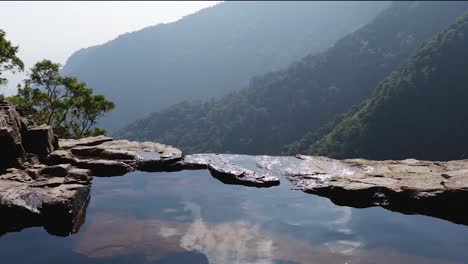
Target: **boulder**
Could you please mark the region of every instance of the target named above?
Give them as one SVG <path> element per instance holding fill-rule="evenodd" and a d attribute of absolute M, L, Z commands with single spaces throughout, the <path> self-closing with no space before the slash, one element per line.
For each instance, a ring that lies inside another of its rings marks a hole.
<path fill-rule="evenodd" d="M 23 137 L 23 144 L 25 148 L 28 153 L 32 153 L 37 155 L 40 157 L 46 157 L 50 153 L 57 149 L 58 149 L 58 140 L 56 136 L 55 136 L 51 127 L 47 125 L 40 125 L 42 126 L 33 127 L 29 128 Z"/>
<path fill-rule="evenodd" d="M 84 215 L 87 203 L 89 198 L 92 179 L 89 171 L 82 171 L 77 173 L 76 169 L 68 165 L 63 166 L 47 167 L 39 171 L 36 177 L 31 177 L 25 170 L 17 169 L 8 169 L 5 174 L 0 175 L 0 212 L 2 216 L 0 219 L 0 234 L 7 232 L 19 230 L 26 227 L 37 226 L 44 226 L 49 233 L 56 235 L 65 236 L 75 232 L 79 229 L 78 220 Z M 53 176 L 57 171 L 60 176 Z M 65 174 L 62 170 L 68 170 Z M 47 171 L 47 175 L 42 173 Z"/>
<path fill-rule="evenodd" d="M 11 167 L 16 167 L 21 166 L 22 163 L 26 161 L 27 156 L 26 152 L 23 147 L 22 142 L 23 142 L 22 131 L 24 131 L 25 127 L 24 123 L 23 123 L 19 114 L 14 107 L 9 104 L 4 102 L 0 102 L 0 170 L 2 170 Z"/>

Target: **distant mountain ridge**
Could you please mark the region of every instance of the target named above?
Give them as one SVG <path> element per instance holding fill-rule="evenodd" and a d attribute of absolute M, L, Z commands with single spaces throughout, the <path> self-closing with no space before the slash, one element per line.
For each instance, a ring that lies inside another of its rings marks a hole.
<path fill-rule="evenodd" d="M 123 138 L 142 140 L 153 140 L 177 146 L 188 152 L 223 152 L 257 154 L 280 154 L 285 146 L 300 139 L 306 134 L 313 134 L 339 114 L 349 111 L 353 105 L 358 104 L 372 95 L 379 82 L 402 65 L 409 56 L 419 48 L 422 43 L 450 25 L 454 20 L 468 9 L 468 2 L 394 2 L 391 7 L 383 11 L 370 23 L 341 39 L 332 47 L 322 54 L 306 57 L 286 69 L 266 74 L 252 79 L 248 87 L 217 100 L 202 102 L 185 102 L 173 106 L 134 123 L 121 130 L 117 135 Z M 297 146 L 291 149 L 301 149 Z"/>
<path fill-rule="evenodd" d="M 246 85 L 250 77 L 281 68 L 309 53 L 316 53 L 329 47 L 339 38 L 371 20 L 378 12 L 387 6 L 388 2 L 261 2 L 225 2 L 187 16 L 176 22 L 158 25 L 122 35 L 115 39 L 102 45 L 80 50 L 72 55 L 62 69 L 63 74 L 76 76 L 116 103 L 116 109 L 109 115 L 100 121 L 100 125 L 112 130 L 121 127 L 125 124 L 178 102 L 189 99 L 206 99 L 220 96 Z"/>
<path fill-rule="evenodd" d="M 359 157 L 377 159 L 401 159 L 410 158 L 434 160 L 441 160 L 464 159 L 468 158 L 468 110 L 467 106 L 468 94 L 468 12 L 454 24 L 421 47 L 417 53 L 409 59 L 401 70 L 391 75 L 382 82 L 372 98 L 362 103 L 358 108 L 346 115 L 343 120 L 330 128 L 328 132 L 310 146 L 308 153 L 342 158 Z"/>

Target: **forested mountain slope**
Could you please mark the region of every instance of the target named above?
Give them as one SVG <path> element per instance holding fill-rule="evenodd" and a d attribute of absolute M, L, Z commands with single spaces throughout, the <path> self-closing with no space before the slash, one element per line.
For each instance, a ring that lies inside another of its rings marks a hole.
<path fill-rule="evenodd" d="M 396 159 L 411 158 L 435 160 L 446 160 L 468 158 L 468 12 L 454 24 L 421 47 L 417 53 L 411 57 L 402 69 L 385 79 L 379 86 L 374 96 L 360 105 L 355 111 L 349 114 L 310 148 L 310 153 L 342 158 L 359 157 L 374 159 Z"/>
<path fill-rule="evenodd" d="M 248 87 L 217 100 L 206 102 L 187 102 L 176 105 L 134 123 L 119 132 L 119 137 L 143 140 L 153 140 L 175 145 L 188 152 L 197 151 L 230 152 L 256 154 L 279 154 L 283 146 L 299 139 L 308 132 L 316 130 L 333 119 L 336 115 L 347 111 L 354 105 L 371 96 L 378 83 L 401 65 L 423 42 L 447 27 L 468 8 L 468 2 L 394 2 L 391 7 L 385 10 L 369 24 L 340 40 L 332 47 L 322 54 L 315 56 L 308 56 L 286 69 L 274 72 L 252 79 Z"/>
<path fill-rule="evenodd" d="M 252 76 L 281 68 L 309 53 L 316 53 L 329 47 L 338 39 L 369 21 L 381 10 L 389 4 L 387 2 L 225 2 L 185 17 L 174 23 L 162 24 L 119 36 L 118 38 L 102 45 L 80 50 L 71 56 L 62 70 L 63 74 L 76 76 L 116 103 L 116 109 L 100 122 L 101 126 L 111 130 L 121 127 L 150 113 L 187 99 L 206 99 L 227 94 L 231 90 L 245 86 Z"/>

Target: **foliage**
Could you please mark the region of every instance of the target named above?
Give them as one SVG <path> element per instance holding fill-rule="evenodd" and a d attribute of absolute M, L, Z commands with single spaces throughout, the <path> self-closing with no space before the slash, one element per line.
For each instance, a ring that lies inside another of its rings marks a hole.
<path fill-rule="evenodd" d="M 173 23 L 162 24 L 125 34 L 105 44 L 79 50 L 70 57 L 62 70 L 63 74 L 76 76 L 116 103 L 116 109 L 100 121 L 101 125 L 113 132 L 138 119 L 182 101 L 204 99 L 223 96 L 235 89 L 245 86 L 250 78 L 255 75 L 279 69 L 288 65 L 308 53 L 318 53 L 328 48 L 337 40 L 373 18 L 390 3 L 377 1 L 250 1 L 246 3 L 234 1 L 227 1 L 187 16 Z"/>
<path fill-rule="evenodd" d="M 21 71 L 24 69 L 24 65 L 22 61 L 17 57 L 18 47 L 13 45 L 10 41 L 6 39 L 6 33 L 0 29 L 0 87 L 7 83 L 7 78 L 2 77 L 2 73 L 6 71 L 10 71 L 14 72 L 17 71 Z"/>
<path fill-rule="evenodd" d="M 457 22 L 425 44 L 409 59 L 401 70 L 392 74 L 381 83 L 372 98 L 364 102 L 326 133 L 322 135 L 318 141 L 311 145 L 308 153 L 326 155 L 340 158 L 361 157 L 375 159 L 396 159 L 411 158 L 435 160 L 446 160 L 466 158 L 468 153 L 468 111 L 466 107 L 466 98 L 468 98 L 468 59 L 468 13 L 457 20 Z"/>
<path fill-rule="evenodd" d="M 79 81 L 76 77 L 62 76 L 59 74 L 60 64 L 54 63 L 48 60 L 42 60 L 34 65 L 28 78 L 23 85 L 18 87 L 18 94 L 7 99 L 17 105 L 18 110 L 38 124 L 44 124 L 51 125 L 58 136 L 65 138 L 76 138 L 104 134 L 106 131 L 95 127 L 97 119 L 114 108 L 114 103 L 108 100 L 102 95 L 94 95 L 92 89 L 87 87 L 85 83 Z"/>
<path fill-rule="evenodd" d="M 326 52 L 315 56 L 308 56 L 284 70 L 274 72 L 253 78 L 247 88 L 232 93 L 220 99 L 203 102 L 195 102 L 178 104 L 136 122 L 121 130 L 117 135 L 123 138 L 143 140 L 153 140 L 175 145 L 187 152 L 204 151 L 256 154 L 280 154 L 283 150 L 283 146 L 299 140 L 307 134 L 291 151 L 302 152 L 317 138 L 318 130 L 334 119 L 336 115 L 347 112 L 355 105 L 372 95 L 379 82 L 395 70 L 425 41 L 441 30 L 453 23 L 454 19 L 468 9 L 468 3 L 423 2 L 418 4 L 403 2 L 395 2 L 392 7 L 384 11 L 372 22 L 340 40 Z"/>

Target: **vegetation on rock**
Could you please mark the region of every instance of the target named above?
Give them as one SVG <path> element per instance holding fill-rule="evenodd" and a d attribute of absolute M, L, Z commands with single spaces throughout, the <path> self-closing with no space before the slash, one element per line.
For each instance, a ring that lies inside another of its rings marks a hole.
<path fill-rule="evenodd" d="M 54 63 L 48 60 L 42 60 L 34 65 L 28 78 L 23 85 L 18 87 L 18 94 L 6 99 L 15 104 L 22 114 L 38 124 L 46 124 L 52 126 L 55 132 L 59 137 L 66 138 L 78 138 L 105 134 L 105 130 L 95 127 L 97 119 L 114 108 L 114 103 L 108 100 L 102 95 L 94 95 L 92 89 L 87 87 L 85 83 L 79 81 L 76 77 L 62 76 L 59 74 L 60 64 Z"/>

